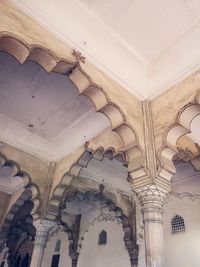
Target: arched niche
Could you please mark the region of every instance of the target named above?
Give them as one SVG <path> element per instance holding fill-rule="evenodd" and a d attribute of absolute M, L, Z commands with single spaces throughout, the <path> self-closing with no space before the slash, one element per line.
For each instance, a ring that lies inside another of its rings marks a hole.
<path fill-rule="evenodd" d="M 60 205 L 59 219 L 64 228 L 68 235 L 70 242 L 69 250 L 69 254 L 72 258 L 72 261 L 75 261 L 77 264 L 82 248 L 82 242 L 84 239 L 85 234 L 89 231 L 90 226 L 94 225 L 97 222 L 101 222 L 116 221 L 121 228 L 123 235 L 123 245 L 127 251 L 129 256 L 129 262 L 130 266 L 134 266 L 136 264 L 138 257 L 138 247 L 136 243 L 136 240 L 133 217 L 136 216 L 133 214 L 129 216 L 124 214 L 122 209 L 114 202 L 108 198 L 104 194 L 104 187 L 100 186 L 98 190 L 92 190 L 84 192 L 79 190 L 70 191 L 66 192 L 65 198 L 62 205 Z M 98 237 L 96 241 L 98 244 Z M 113 199 L 117 200 L 114 196 Z M 107 195 L 111 196 L 111 193 Z"/>
<path fill-rule="evenodd" d="M 58 267 L 62 267 L 66 266 L 67 267 L 71 267 L 71 259 L 68 253 L 69 242 L 68 238 L 67 233 L 63 231 L 63 229 L 59 228 L 61 229 L 57 228 L 59 229 L 52 234 L 50 232 L 49 236 L 44 253 L 42 264 L 42 266 L 47 267 L 51 266 L 53 256 L 55 255 L 59 255 L 59 263 Z M 60 247 L 59 252 L 56 248 L 57 242 L 60 241 Z"/>
<path fill-rule="evenodd" d="M 120 224 L 116 220 L 112 221 L 108 220 L 109 221 L 99 221 L 101 222 L 96 221 L 93 225 L 89 227 L 88 231 L 84 234 L 84 240 L 81 242 L 82 246 L 79 257 L 78 267 L 82 267 L 86 266 L 90 267 L 94 266 L 99 267 L 106 266 L 113 267 L 130 266 L 130 261 L 128 251 L 127 251 L 123 240 L 124 236 L 123 230 Z M 99 245 L 98 240 L 99 234 L 103 229 L 107 234 L 107 243 L 104 245 Z"/>

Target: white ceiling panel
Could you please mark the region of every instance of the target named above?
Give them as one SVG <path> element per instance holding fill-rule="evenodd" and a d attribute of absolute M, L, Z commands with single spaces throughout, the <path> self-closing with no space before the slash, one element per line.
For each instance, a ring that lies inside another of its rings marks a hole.
<path fill-rule="evenodd" d="M 100 0 L 43 0 L 35 2 L 34 0 L 11 0 L 16 6 L 29 15 L 72 47 L 78 49 L 89 60 L 130 92 L 142 99 L 155 97 L 162 92 L 178 81 L 184 78 L 199 68 L 200 58 L 200 46 L 195 45 L 199 43 L 200 19 L 200 4 L 199 0 L 115 0 L 104 1 Z"/>

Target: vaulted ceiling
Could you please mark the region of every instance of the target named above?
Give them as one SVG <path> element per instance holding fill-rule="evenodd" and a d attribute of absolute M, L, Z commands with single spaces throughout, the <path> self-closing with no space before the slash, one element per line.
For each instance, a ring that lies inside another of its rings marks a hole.
<path fill-rule="evenodd" d="M 30 15 L 49 30 L 54 33 L 65 42 L 81 51 L 86 58 L 92 62 L 131 92 L 141 98 L 152 98 L 168 88 L 171 85 L 190 74 L 199 67 L 200 59 L 200 49 L 199 45 L 200 29 L 200 2 L 197 0 L 171 0 L 167 1 L 161 0 L 155 0 L 151 1 L 145 0 L 112 0 L 108 1 L 94 0 L 77 0 L 71 1 L 59 0 L 61 1 L 49 0 L 38 1 L 30 0 L 12 0 L 11 2 Z"/>

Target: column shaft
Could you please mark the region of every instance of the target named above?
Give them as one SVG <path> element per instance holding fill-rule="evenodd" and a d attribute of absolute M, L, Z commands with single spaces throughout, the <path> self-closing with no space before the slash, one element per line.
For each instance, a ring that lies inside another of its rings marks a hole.
<path fill-rule="evenodd" d="M 48 237 L 48 235 L 50 231 L 55 225 L 54 223 L 46 220 L 41 220 L 34 223 L 34 225 L 36 228 L 36 234 L 35 238 L 34 247 L 31 260 L 30 267 L 42 267 L 42 262 L 45 249 Z"/>
<path fill-rule="evenodd" d="M 145 239 L 146 267 L 163 267 L 163 257 L 164 243 L 163 230 L 162 215 L 162 211 L 160 208 L 150 207 L 143 207 L 142 211 L 143 213 L 144 227 Z"/>

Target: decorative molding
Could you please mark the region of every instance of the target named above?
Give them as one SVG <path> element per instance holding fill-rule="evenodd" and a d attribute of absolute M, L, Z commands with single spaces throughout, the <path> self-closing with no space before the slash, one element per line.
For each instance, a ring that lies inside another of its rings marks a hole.
<path fill-rule="evenodd" d="M 43 195 L 42 202 L 41 213 L 41 217 L 44 218 L 45 218 L 46 214 L 47 214 L 49 201 L 50 197 L 51 189 L 54 176 L 56 167 L 56 161 L 55 163 L 54 161 L 50 163 L 48 168 L 48 172 L 45 183 L 45 189 Z"/>
<path fill-rule="evenodd" d="M 143 114 L 143 122 L 145 146 L 146 164 L 148 170 L 148 174 L 153 180 L 155 176 L 156 177 L 157 164 L 156 155 L 155 144 L 153 128 L 152 115 L 151 111 L 150 102 L 147 100 L 142 102 Z"/>
<path fill-rule="evenodd" d="M 72 51 L 72 55 L 76 58 L 76 62 L 81 62 L 85 63 L 85 58 L 86 57 L 82 56 L 81 52 L 75 50 L 75 49 Z"/>
<path fill-rule="evenodd" d="M 179 193 L 171 192 L 167 195 L 167 199 L 166 200 L 167 202 L 171 201 L 174 197 L 180 199 L 188 199 L 192 201 L 200 200 L 200 195 L 198 194 L 192 194 L 188 192 Z"/>
<path fill-rule="evenodd" d="M 154 206 L 162 207 L 164 203 L 168 192 L 164 191 L 163 188 L 159 188 L 156 184 L 150 184 L 152 185 L 142 187 L 137 193 L 138 197 L 140 201 L 141 206 L 145 206 L 148 205 L 153 207 Z"/>
<path fill-rule="evenodd" d="M 155 202 L 164 192 L 165 196 L 171 189 L 171 182 L 170 180 L 172 175 L 170 171 L 162 166 L 158 164 L 155 146 L 155 141 L 153 128 L 153 124 L 151 110 L 150 102 L 147 100 L 142 102 L 143 113 L 144 123 L 143 121 L 144 134 L 146 162 L 145 166 L 143 165 L 137 166 L 139 167 L 130 172 L 130 177 L 132 190 L 138 194 L 141 203 L 145 202 L 149 199 L 155 198 Z"/>

